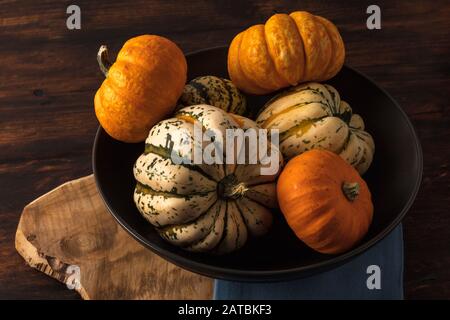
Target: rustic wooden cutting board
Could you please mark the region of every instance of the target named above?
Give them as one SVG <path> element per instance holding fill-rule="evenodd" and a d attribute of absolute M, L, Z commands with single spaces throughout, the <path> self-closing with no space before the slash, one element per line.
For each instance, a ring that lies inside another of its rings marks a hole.
<path fill-rule="evenodd" d="M 90 175 L 64 184 L 35 200 L 24 208 L 16 233 L 15 245 L 17 250 L 30 266 L 64 283 L 73 283 L 75 275 L 66 272 L 79 270 L 80 285 L 77 290 L 84 299 L 211 299 L 213 280 L 184 270 L 162 259 L 138 243 L 119 226 L 108 212 L 96 189 L 94 178 Z"/>

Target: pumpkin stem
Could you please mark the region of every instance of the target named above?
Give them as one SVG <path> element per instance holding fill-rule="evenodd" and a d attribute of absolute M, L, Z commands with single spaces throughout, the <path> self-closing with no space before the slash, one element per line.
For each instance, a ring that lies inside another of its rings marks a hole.
<path fill-rule="evenodd" d="M 217 188 L 218 194 L 221 198 L 228 199 L 237 199 L 241 197 L 245 194 L 245 192 L 249 190 L 245 184 L 246 183 L 240 182 L 239 182 L 234 174 L 230 174 L 222 179 L 218 184 Z"/>
<path fill-rule="evenodd" d="M 227 195 L 228 198 L 235 199 L 239 198 L 243 196 L 245 192 L 249 190 L 246 186 L 245 183 L 242 182 L 237 184 L 232 187 Z"/>
<path fill-rule="evenodd" d="M 344 182 L 342 185 L 342 190 L 344 194 L 349 201 L 353 202 L 359 194 L 360 188 L 359 189 L 359 184 L 356 182 L 352 183 L 348 182 Z"/>
<path fill-rule="evenodd" d="M 112 65 L 108 58 L 108 49 L 106 45 L 101 45 L 97 54 L 97 59 L 100 69 L 105 76 L 105 78 L 108 74 L 109 69 Z"/>

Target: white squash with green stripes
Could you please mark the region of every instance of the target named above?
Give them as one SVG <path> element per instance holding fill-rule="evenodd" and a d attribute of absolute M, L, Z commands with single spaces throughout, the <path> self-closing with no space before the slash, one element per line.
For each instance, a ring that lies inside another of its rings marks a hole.
<path fill-rule="evenodd" d="M 265 234 L 272 225 L 272 214 L 270 208 L 277 208 L 276 187 L 275 181 L 277 174 L 260 176 L 261 163 L 251 164 L 189 164 L 176 162 L 171 155 L 175 154 L 179 157 L 192 160 L 194 156 L 194 126 L 199 126 L 200 130 L 216 129 L 225 135 L 225 129 L 242 128 L 258 128 L 255 122 L 246 118 L 228 113 L 218 108 L 207 105 L 196 105 L 180 109 L 174 117 L 160 122 L 152 128 L 145 143 L 145 152 L 135 161 L 134 174 L 137 183 L 134 194 L 134 201 L 139 211 L 156 229 L 162 237 L 171 243 L 187 250 L 199 252 L 213 252 L 219 254 L 227 253 L 236 250 L 244 245 L 250 235 L 257 236 Z M 282 154 L 272 145 L 270 152 L 276 153 L 280 169 L 282 164 Z M 234 150 L 236 156 L 242 151 Z M 209 143 L 203 142 L 203 148 Z"/>
<path fill-rule="evenodd" d="M 193 79 L 187 84 L 185 86 L 179 101 L 179 107 L 203 104 L 208 104 L 223 109 L 224 111 L 240 115 L 244 115 L 246 112 L 246 98 L 230 80 L 213 76 L 202 76 Z"/>
<path fill-rule="evenodd" d="M 340 96 L 336 89 L 329 85 L 316 83 L 309 83 L 292 88 L 276 96 L 265 105 L 256 120 L 257 124 L 263 128 L 280 130 L 280 149 L 285 159 L 287 160 L 310 149 L 319 148 L 335 152 L 357 169 L 360 174 L 365 173 L 371 164 L 375 148 L 371 135 L 365 131 L 364 121 L 359 115 L 353 114 L 349 104 L 344 101 L 340 100 Z"/>

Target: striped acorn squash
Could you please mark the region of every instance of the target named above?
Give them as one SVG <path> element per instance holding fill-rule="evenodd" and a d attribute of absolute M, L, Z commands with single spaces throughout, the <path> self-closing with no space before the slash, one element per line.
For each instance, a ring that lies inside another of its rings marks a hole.
<path fill-rule="evenodd" d="M 316 148 L 325 149 L 338 154 L 362 174 L 368 169 L 372 161 L 375 147 L 371 135 L 365 131 L 364 122 L 360 116 L 352 113 L 350 105 L 341 99 L 336 89 L 329 85 L 316 83 L 309 83 L 297 86 L 276 96 L 265 105 L 255 121 L 262 128 L 280 129 L 280 149 L 285 159 L 289 159 L 308 150 Z"/>
<path fill-rule="evenodd" d="M 230 80 L 213 76 L 202 76 L 193 79 L 189 83 L 185 85 L 184 89 L 179 101 L 180 107 L 201 104 L 208 104 L 222 109 L 228 112 L 236 114 L 243 115 L 246 113 L 246 98 L 236 87 Z"/>
<path fill-rule="evenodd" d="M 183 164 L 173 160 L 172 153 L 186 159 L 193 159 L 194 125 L 200 125 L 203 130 L 216 129 L 226 137 L 225 130 L 239 128 L 257 128 L 255 122 L 243 117 L 227 113 L 221 109 L 207 105 L 196 105 L 180 109 L 174 117 L 160 122 L 152 128 L 145 143 L 145 151 L 137 160 L 134 166 L 134 175 L 137 182 L 134 194 L 134 201 L 139 211 L 156 229 L 162 237 L 171 243 L 190 251 L 203 252 L 211 251 L 218 254 L 228 253 L 242 247 L 245 243 L 249 234 L 255 236 L 264 235 L 272 225 L 272 215 L 269 208 L 277 207 L 275 180 L 278 174 L 272 175 L 260 175 L 261 164 Z M 282 157 L 278 149 L 272 148 L 276 153 L 281 168 Z M 209 144 L 203 141 L 203 149 Z"/>

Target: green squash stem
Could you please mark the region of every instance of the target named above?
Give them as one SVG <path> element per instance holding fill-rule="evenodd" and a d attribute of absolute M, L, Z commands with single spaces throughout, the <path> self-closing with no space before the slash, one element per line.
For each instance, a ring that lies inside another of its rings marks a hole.
<path fill-rule="evenodd" d="M 347 199 L 352 202 L 356 199 L 359 194 L 360 188 L 358 183 L 356 182 L 352 183 L 348 182 L 344 182 L 342 185 L 342 190 Z"/>
<path fill-rule="evenodd" d="M 109 61 L 108 54 L 108 49 L 106 45 L 101 45 L 97 54 L 97 59 L 100 69 L 105 76 L 106 77 L 110 68 L 112 65 L 113 64 Z"/>

